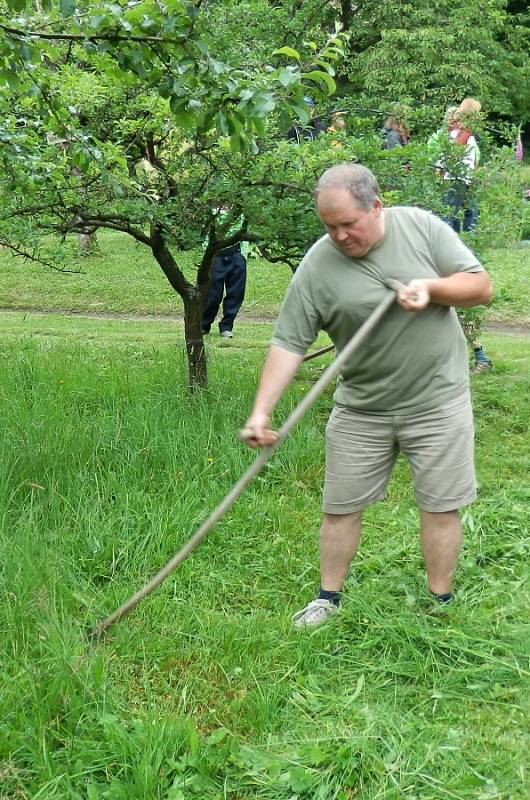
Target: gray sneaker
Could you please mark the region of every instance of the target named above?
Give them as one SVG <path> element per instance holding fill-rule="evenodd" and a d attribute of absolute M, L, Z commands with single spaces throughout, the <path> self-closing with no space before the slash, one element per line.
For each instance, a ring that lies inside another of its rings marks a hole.
<path fill-rule="evenodd" d="M 220 332 L 220 336 L 224 338 L 233 338 L 233 332 L 229 330 L 225 330 Z"/>
<path fill-rule="evenodd" d="M 489 371 L 493 369 L 492 361 L 477 361 L 474 366 L 470 369 L 471 374 L 477 374 Z"/>
<path fill-rule="evenodd" d="M 325 599 L 317 599 L 312 601 L 304 608 L 293 615 L 292 620 L 292 624 L 294 628 L 298 629 L 306 627 L 317 627 L 323 624 L 330 616 L 338 611 L 339 607 L 329 600 Z"/>

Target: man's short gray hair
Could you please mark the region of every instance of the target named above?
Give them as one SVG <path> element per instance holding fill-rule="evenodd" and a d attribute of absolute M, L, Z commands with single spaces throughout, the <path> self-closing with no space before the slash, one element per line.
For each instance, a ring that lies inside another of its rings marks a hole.
<path fill-rule="evenodd" d="M 365 210 L 370 210 L 375 200 L 380 197 L 380 189 L 375 175 L 367 168 L 359 164 L 349 163 L 334 166 L 326 170 L 319 179 L 314 192 L 314 197 L 317 202 L 321 193 L 330 189 L 344 189 L 350 192 L 354 200 Z"/>

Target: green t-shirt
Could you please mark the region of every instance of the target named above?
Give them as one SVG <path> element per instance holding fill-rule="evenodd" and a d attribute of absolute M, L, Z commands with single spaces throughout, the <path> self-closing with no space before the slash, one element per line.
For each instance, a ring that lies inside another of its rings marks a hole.
<path fill-rule="evenodd" d="M 383 239 L 362 258 L 345 256 L 326 234 L 312 246 L 293 277 L 277 322 L 272 343 L 302 356 L 321 330 L 326 331 L 340 352 L 389 290 L 383 282 L 390 277 L 407 285 L 412 279 L 445 277 L 457 272 L 484 271 L 477 259 L 448 225 L 427 211 L 416 208 L 395 207 L 385 210 L 385 234 Z M 450 307 L 432 303 L 422 312 L 408 312 L 396 303 L 388 311 L 339 376 L 334 398 L 337 404 L 374 414 L 393 415 L 420 413 L 436 407 L 466 391 L 469 381 L 467 346 L 455 310 Z"/>

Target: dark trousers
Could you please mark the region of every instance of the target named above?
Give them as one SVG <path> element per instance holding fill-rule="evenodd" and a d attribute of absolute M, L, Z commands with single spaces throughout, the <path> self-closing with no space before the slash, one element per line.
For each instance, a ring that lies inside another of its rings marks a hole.
<path fill-rule="evenodd" d="M 478 204 L 472 195 L 470 187 L 464 181 L 455 181 L 444 197 L 444 204 L 450 208 L 449 213 L 443 217 L 444 221 L 451 226 L 455 232 L 460 233 L 461 227 L 460 213 L 463 209 L 463 223 L 462 228 L 465 233 L 471 231 L 478 225 L 479 213 Z"/>
<path fill-rule="evenodd" d="M 235 319 L 244 299 L 246 283 L 246 260 L 238 249 L 217 256 L 213 264 L 211 281 L 204 307 L 202 329 L 208 333 L 217 314 L 222 300 L 223 308 L 223 314 L 219 324 L 220 332 L 232 330 Z"/>

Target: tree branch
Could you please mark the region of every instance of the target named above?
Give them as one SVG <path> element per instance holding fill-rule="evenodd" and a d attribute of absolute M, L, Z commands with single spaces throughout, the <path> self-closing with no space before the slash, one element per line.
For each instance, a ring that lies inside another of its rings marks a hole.
<path fill-rule="evenodd" d="M 106 217 L 102 215 L 96 215 L 92 216 L 79 214 L 79 220 L 67 223 L 63 226 L 58 226 L 58 230 L 64 232 L 69 231 L 74 232 L 78 232 L 87 227 L 101 227 L 120 231 L 126 233 L 140 242 L 152 248 L 153 242 L 151 237 L 129 223 L 126 219 L 118 217 Z"/>
<path fill-rule="evenodd" d="M 150 244 L 154 257 L 160 266 L 173 289 L 185 300 L 189 299 L 192 295 L 197 293 L 197 288 L 185 278 L 174 258 L 166 245 L 162 230 L 155 224 L 151 224 L 151 231 Z"/>
<path fill-rule="evenodd" d="M 82 270 L 72 270 L 65 268 L 58 267 L 52 263 L 45 260 L 34 254 L 28 252 L 19 248 L 18 245 L 11 243 L 2 238 L 0 241 L 0 246 L 11 250 L 15 256 L 19 256 L 23 258 L 40 264 L 46 267 L 62 273 L 79 274 Z"/>
<path fill-rule="evenodd" d="M 188 34 L 174 38 L 147 36 L 120 35 L 115 33 L 86 35 L 82 34 L 66 34 L 42 33 L 38 31 L 27 31 L 0 24 L 0 29 L 9 35 L 24 38 L 28 37 L 46 40 L 60 40 L 72 42 L 88 42 L 95 43 L 99 41 L 108 41 L 112 42 L 117 41 L 142 43 L 183 44 L 187 42 L 189 38 Z"/>

